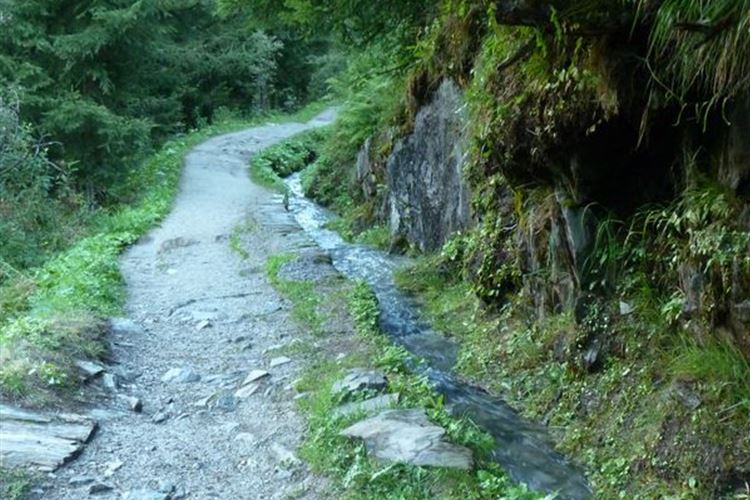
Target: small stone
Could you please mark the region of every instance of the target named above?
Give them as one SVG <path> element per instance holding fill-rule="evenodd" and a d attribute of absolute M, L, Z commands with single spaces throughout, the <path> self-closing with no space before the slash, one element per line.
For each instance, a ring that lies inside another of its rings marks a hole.
<path fill-rule="evenodd" d="M 687 408 L 694 411 L 702 404 L 702 400 L 700 398 L 686 383 L 680 382 L 676 382 L 671 388 L 670 393 L 671 397 L 679 402 Z"/>
<path fill-rule="evenodd" d="M 208 328 L 212 326 L 212 323 L 208 320 L 203 320 L 196 324 L 196 329 L 200 331 L 201 330 Z"/>
<path fill-rule="evenodd" d="M 119 385 L 117 378 L 114 374 L 110 373 L 104 373 L 102 377 L 102 385 L 107 389 L 112 391 L 116 391 L 118 389 Z"/>
<path fill-rule="evenodd" d="M 90 484 L 94 482 L 95 478 L 91 476 L 75 476 L 71 477 L 68 483 L 74 487 L 78 487 Z"/>
<path fill-rule="evenodd" d="M 236 397 L 230 394 L 222 394 L 217 397 L 212 406 L 212 408 L 224 411 L 235 411 L 238 402 Z"/>
<path fill-rule="evenodd" d="M 127 401 L 129 409 L 135 413 L 139 413 L 142 411 L 143 407 L 142 401 L 139 398 L 131 396 L 126 396 L 125 399 Z"/>
<path fill-rule="evenodd" d="M 286 364 L 290 363 L 292 360 L 289 358 L 284 356 L 280 356 L 280 357 L 273 358 L 270 362 L 270 367 L 273 368 Z"/>
<path fill-rule="evenodd" d="M 252 370 L 247 376 L 241 385 L 244 386 L 254 382 L 262 378 L 269 376 L 269 372 L 262 370 Z"/>
<path fill-rule="evenodd" d="M 137 335 L 145 333 L 145 329 L 129 318 L 113 318 L 115 317 L 109 319 L 110 329 L 113 334 L 128 335 Z"/>
<path fill-rule="evenodd" d="M 175 484 L 171 482 L 166 480 L 161 480 L 158 484 L 157 490 L 162 493 L 171 494 L 176 488 Z"/>
<path fill-rule="evenodd" d="M 234 439 L 236 441 L 244 441 L 250 443 L 252 443 L 256 441 L 256 436 L 250 433 L 246 432 L 241 432 L 236 435 Z"/>
<path fill-rule="evenodd" d="M 631 314 L 634 310 L 633 306 L 632 305 L 628 303 L 623 301 L 619 301 L 619 312 L 621 316 L 626 316 Z"/>
<path fill-rule="evenodd" d="M 105 483 L 99 482 L 90 485 L 88 491 L 89 495 L 96 495 L 109 492 L 115 489 L 110 485 Z"/>
<path fill-rule="evenodd" d="M 270 448 L 272 453 L 280 464 L 284 466 L 291 466 L 296 465 L 300 463 L 299 459 L 295 455 L 295 454 L 283 446 L 277 443 L 273 443 Z"/>
<path fill-rule="evenodd" d="M 244 399 L 249 397 L 253 395 L 259 388 L 261 384 L 250 384 L 240 388 L 240 389 L 235 392 L 235 397 L 240 399 Z"/>
<path fill-rule="evenodd" d="M 187 383 L 191 383 L 200 381 L 201 377 L 199 374 L 188 368 L 184 367 L 182 368 L 172 368 L 162 376 L 161 380 L 164 382 Z"/>
<path fill-rule="evenodd" d="M 383 391 L 387 386 L 387 379 L 383 373 L 378 371 L 358 369 L 350 370 L 348 375 L 343 379 L 334 383 L 332 390 L 333 394 L 338 394 L 342 393 L 346 396 L 350 396 L 357 392 L 368 390 L 378 392 Z"/>
<path fill-rule="evenodd" d="M 160 411 L 153 415 L 151 419 L 153 423 L 157 424 L 160 423 L 165 422 L 169 417 L 169 413 L 165 411 Z"/>
<path fill-rule="evenodd" d="M 75 363 L 86 379 L 90 379 L 96 377 L 104 372 L 105 368 L 101 365 L 90 361 L 83 360 L 79 360 L 75 362 Z"/>
<path fill-rule="evenodd" d="M 104 476 L 108 478 L 112 476 L 118 470 L 124 465 L 124 462 L 117 460 L 106 463 L 105 467 Z"/>

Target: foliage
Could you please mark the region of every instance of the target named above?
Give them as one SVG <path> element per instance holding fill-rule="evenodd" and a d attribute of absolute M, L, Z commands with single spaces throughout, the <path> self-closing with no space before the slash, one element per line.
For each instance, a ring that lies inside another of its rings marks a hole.
<path fill-rule="evenodd" d="M 265 110 L 275 103 L 274 82 L 281 43 L 265 34 L 246 30 L 243 16 L 224 21 L 215 15 L 211 1 L 165 2 L 87 0 L 83 2 L 38 0 L 28 1 L 4 0 L 0 24 L 5 35 L 0 41 L 0 83 L 18 88 L 24 122 L 32 124 L 37 134 L 51 138 L 49 157 L 65 167 L 78 187 L 85 188 L 89 201 L 108 201 L 107 196 L 116 183 L 122 181 L 151 147 L 170 135 L 209 122 L 221 107 L 243 108 L 247 111 Z"/>
<path fill-rule="evenodd" d="M 746 0 L 720 0 L 709 2 L 690 0 L 668 0 L 660 3 L 656 13 L 650 38 L 650 55 L 652 71 L 658 72 L 653 81 L 653 85 L 670 98 L 676 99 L 684 106 L 694 104 L 710 108 L 722 106 L 727 99 L 740 96 L 750 90 L 750 13 L 750 2 Z"/>
<path fill-rule="evenodd" d="M 293 136 L 256 154 L 250 161 L 250 174 L 255 182 L 282 192 L 286 192 L 286 187 L 281 179 L 301 170 L 309 165 L 317 159 L 320 146 L 326 135 L 325 130 L 313 129 Z"/>
<path fill-rule="evenodd" d="M 28 127 L 21 125 L 18 114 L 18 102 L 13 96 L 0 94 L 0 283 L 20 270 L 40 264 L 45 258 L 64 247 L 82 231 L 81 223 L 88 215 L 67 182 L 65 172 L 47 158 L 46 151 L 48 145 L 32 139 Z"/>
<path fill-rule="evenodd" d="M 311 329 L 314 334 L 322 336 L 323 318 L 319 311 L 321 299 L 315 292 L 315 283 L 308 281 L 301 281 L 286 279 L 280 274 L 284 264 L 295 260 L 294 255 L 283 254 L 269 257 L 266 266 L 266 271 L 270 281 L 279 291 L 292 302 L 292 315 L 297 321 Z"/>

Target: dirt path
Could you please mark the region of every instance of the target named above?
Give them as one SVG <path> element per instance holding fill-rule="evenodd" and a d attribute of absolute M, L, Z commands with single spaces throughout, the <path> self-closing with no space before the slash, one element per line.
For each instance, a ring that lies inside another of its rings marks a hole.
<path fill-rule="evenodd" d="M 252 184 L 247 177 L 247 160 L 252 153 L 306 128 L 326 124 L 334 115 L 328 111 L 307 124 L 270 125 L 214 138 L 194 149 L 187 158 L 179 196 L 168 219 L 122 257 L 122 270 L 128 286 L 127 313 L 144 330 L 140 332 L 117 331 L 112 334 L 114 369 L 121 386 L 92 413 L 101 425 L 97 435 L 77 460 L 50 478 L 41 497 L 52 499 L 87 499 L 93 484 L 113 488 L 97 494 L 97 498 L 168 498 L 221 499 L 321 498 L 322 480 L 311 475 L 293 455 L 304 427 L 296 412 L 290 385 L 303 366 L 295 360 L 271 368 L 272 353 L 269 348 L 289 341 L 299 333 L 288 314 L 288 306 L 269 283 L 263 267 L 268 256 L 306 244 L 287 229 L 292 223 L 278 196 Z M 239 229 L 260 225 L 263 236 L 244 259 L 230 249 L 233 234 Z M 249 371 L 266 370 L 271 374 L 259 380 L 256 392 L 243 398 L 236 395 Z M 142 413 L 131 412 L 125 396 L 138 397 L 143 403 Z M 174 381 L 164 381 L 165 374 L 172 369 L 183 369 Z"/>

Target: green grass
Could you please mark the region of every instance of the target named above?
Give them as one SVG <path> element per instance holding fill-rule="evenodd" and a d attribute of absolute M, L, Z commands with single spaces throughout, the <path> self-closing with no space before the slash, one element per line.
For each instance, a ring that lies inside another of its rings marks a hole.
<path fill-rule="evenodd" d="M 256 183 L 285 194 L 288 190 L 282 179 L 303 169 L 318 158 L 318 150 L 326 136 L 325 130 L 313 129 L 302 132 L 282 141 L 259 152 L 250 161 L 250 177 Z"/>
<path fill-rule="evenodd" d="M 527 499 L 542 498 L 539 494 L 528 491 L 525 487 L 513 484 L 497 465 L 487 459 L 494 440 L 468 420 L 451 416 L 444 407 L 442 397 L 436 394 L 425 379 L 407 371 L 409 355 L 404 349 L 393 345 L 379 330 L 377 301 L 369 288 L 361 282 L 350 289 L 348 308 L 360 341 L 360 348 L 337 363 L 321 357 L 309 368 L 297 384 L 296 389 L 310 393 L 307 398 L 300 400 L 300 406 L 309 417 L 308 432 L 300 454 L 315 470 L 331 477 L 341 498 L 382 499 L 475 499 L 486 498 Z M 389 391 L 400 393 L 398 408 L 424 408 L 431 420 L 446 428 L 449 439 L 472 449 L 476 462 L 475 470 L 462 471 L 439 468 L 425 468 L 402 464 L 385 464 L 369 458 L 363 444 L 340 436 L 339 432 L 363 416 L 334 417 L 333 411 L 340 403 L 340 397 L 330 391 L 333 383 L 344 376 L 350 367 L 376 368 L 388 373 Z"/>
<path fill-rule="evenodd" d="M 292 302 L 292 317 L 301 324 L 310 328 L 311 332 L 316 335 L 321 335 L 324 319 L 319 311 L 321 300 L 315 289 L 315 284 L 308 281 L 298 281 L 285 279 L 280 276 L 280 272 L 283 265 L 294 260 L 295 256 L 288 254 L 270 256 L 265 266 L 270 281 L 278 291 Z"/>
<path fill-rule="evenodd" d="M 10 470 L 0 467 L 0 498 L 7 500 L 22 500 L 28 493 L 32 483 L 32 479 L 28 473 L 14 470 Z"/>
<path fill-rule="evenodd" d="M 636 311 L 625 318 L 607 320 L 607 330 L 615 346 L 599 372 L 585 373 L 579 366 L 582 329 L 575 321 L 570 311 L 541 318 L 530 317 L 520 297 L 499 313 L 485 311 L 466 283 L 446 269 L 441 256 L 424 256 L 413 267 L 397 274 L 397 283 L 418 298 L 429 321 L 461 342 L 458 369 L 463 376 L 501 395 L 534 421 L 545 419 L 560 450 L 584 464 L 598 498 L 662 498 L 691 499 L 714 498 L 717 476 L 702 465 L 708 460 L 718 460 L 718 470 L 731 471 L 735 460 L 742 460 L 750 449 L 750 436 L 747 432 L 750 370 L 740 352 L 723 342 L 708 340 L 702 343 L 682 340 L 661 311 L 663 301 L 651 286 L 632 287 L 636 295 L 627 298 Z M 701 406 L 691 411 L 674 394 L 674 383 L 686 385 L 701 401 Z M 603 306 L 600 315 L 617 308 L 617 299 Z M 727 450 L 717 456 L 715 449 Z"/>
<path fill-rule="evenodd" d="M 242 235 L 258 230 L 257 223 L 253 219 L 248 217 L 243 221 L 235 226 L 233 228 L 229 236 L 229 246 L 232 251 L 238 255 L 241 259 L 246 260 L 251 256 L 242 244 Z"/>
<path fill-rule="evenodd" d="M 274 114 L 216 124 L 169 141 L 130 175 L 125 185 L 119 188 L 132 203 L 98 212 L 93 218 L 89 234 L 36 269 L 15 273 L 0 286 L 0 393 L 33 404 L 42 404 L 53 398 L 65 397 L 67 391 L 76 387 L 77 379 L 73 363 L 76 359 L 101 357 L 107 349 L 102 335 L 105 329 L 100 318 L 120 314 L 124 296 L 124 289 L 118 263 L 119 255 L 126 246 L 132 244 L 170 211 L 177 189 L 185 155 L 196 145 L 212 136 L 239 130 L 271 120 L 280 121 L 307 120 L 326 107 L 326 103 L 316 103 L 294 115 Z"/>

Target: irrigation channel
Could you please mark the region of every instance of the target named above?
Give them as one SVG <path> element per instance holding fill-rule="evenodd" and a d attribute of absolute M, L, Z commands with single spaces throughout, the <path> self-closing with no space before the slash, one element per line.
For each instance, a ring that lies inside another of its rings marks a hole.
<path fill-rule="evenodd" d="M 372 288 L 379 302 L 380 310 L 380 326 L 396 343 L 401 345 L 421 361 L 414 369 L 427 377 L 436 390 L 444 396 L 447 409 L 454 414 L 467 416 L 495 438 L 492 456 L 509 474 L 513 480 L 524 483 L 538 491 L 557 493 L 557 499 L 582 500 L 592 497 L 591 489 L 581 471 L 553 448 L 548 434 L 543 426 L 525 420 L 505 402 L 474 386 L 461 382 L 453 371 L 457 359 L 458 344 L 434 330 L 420 318 L 414 301 L 396 287 L 393 276 L 396 269 L 408 262 L 406 258 L 392 255 L 371 247 L 347 243 L 335 232 L 325 227 L 334 215 L 304 196 L 299 173 L 287 178 L 285 182 L 290 189 L 289 208 L 304 231 L 323 249 L 329 252 L 336 269 L 350 279 L 363 280 Z"/>

